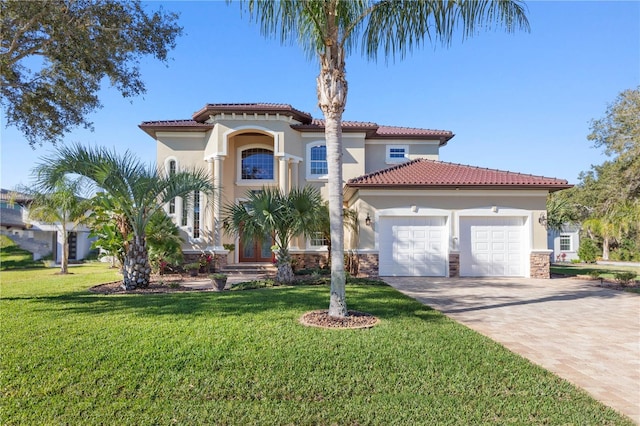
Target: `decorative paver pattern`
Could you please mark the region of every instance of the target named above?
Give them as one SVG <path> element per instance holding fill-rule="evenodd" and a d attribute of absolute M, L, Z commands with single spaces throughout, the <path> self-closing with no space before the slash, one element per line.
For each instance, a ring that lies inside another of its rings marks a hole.
<path fill-rule="evenodd" d="M 507 348 L 582 388 L 598 400 L 620 412 L 640 425 L 640 295 L 597 287 L 593 283 L 574 279 L 476 278 L 407 278 L 383 277 L 385 281 L 403 293 L 441 312 L 459 322 L 502 344 Z"/>

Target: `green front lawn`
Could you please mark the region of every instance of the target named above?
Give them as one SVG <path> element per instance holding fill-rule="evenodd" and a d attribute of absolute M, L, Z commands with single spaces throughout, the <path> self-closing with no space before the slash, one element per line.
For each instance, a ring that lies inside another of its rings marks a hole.
<path fill-rule="evenodd" d="M 102 295 L 86 292 L 90 285 L 117 279 L 117 274 L 101 264 L 72 267 L 73 276 L 52 275 L 52 270 L 2 271 L 0 308 L 1 424 L 290 424 L 294 425 L 535 424 L 633 424 L 571 385 L 486 338 L 384 285 L 348 285 L 348 308 L 373 313 L 382 323 L 370 330 L 328 330 L 304 327 L 297 322 L 302 313 L 328 306 L 329 290 L 326 286 L 277 287 L 250 291 L 153 294 Z"/>
<path fill-rule="evenodd" d="M 628 271 L 635 272 L 640 276 L 640 267 L 626 266 L 603 265 L 597 264 L 588 264 L 586 263 L 570 264 L 559 263 L 551 265 L 551 272 L 555 274 L 559 274 L 572 276 L 583 275 L 588 275 L 593 271 L 597 271 L 602 278 L 609 279 L 614 279 L 614 274 L 617 272 L 624 272 Z"/>
<path fill-rule="evenodd" d="M 33 262 L 33 253 L 22 249 L 9 238 L 5 235 L 0 235 L 0 270 L 19 269 L 30 267 L 41 267 L 43 266 L 42 262 Z"/>

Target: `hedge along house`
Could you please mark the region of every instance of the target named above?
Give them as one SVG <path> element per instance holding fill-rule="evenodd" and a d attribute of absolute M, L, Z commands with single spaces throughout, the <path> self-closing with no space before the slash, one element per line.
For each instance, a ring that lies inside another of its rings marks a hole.
<path fill-rule="evenodd" d="M 550 253 L 543 221 L 548 193 L 570 187 L 565 180 L 439 162 L 439 150 L 455 135 L 448 131 L 385 126 L 369 123 L 344 121 L 343 126 L 343 173 L 346 206 L 359 211 L 359 233 L 347 234 L 345 246 L 356 253 L 360 260 L 360 273 L 375 276 L 512 276 L 548 278 Z M 220 265 L 250 262 L 271 262 L 270 241 L 243 244 L 222 232 L 222 211 L 225 204 L 243 202 L 248 190 L 257 191 L 266 186 L 275 186 L 286 192 L 296 186 L 313 185 L 326 197 L 327 168 L 324 123 L 287 104 L 209 104 L 194 114 L 192 119 L 143 122 L 139 127 L 157 141 L 157 160 L 167 174 L 181 168 L 206 167 L 217 190 L 212 201 L 197 193 L 189 204 L 178 198 L 164 207 L 180 228 L 186 241 L 183 250 L 186 257 L 212 253 Z M 291 241 L 291 251 L 302 268 L 326 263 L 327 247 L 322 238 L 298 239 Z M 223 247 L 234 244 L 235 250 L 229 251 Z"/>

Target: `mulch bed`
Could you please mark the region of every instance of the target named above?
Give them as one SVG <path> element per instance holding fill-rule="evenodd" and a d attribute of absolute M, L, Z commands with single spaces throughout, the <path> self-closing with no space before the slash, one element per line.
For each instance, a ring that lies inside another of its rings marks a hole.
<path fill-rule="evenodd" d="M 121 287 L 122 281 L 118 281 L 99 285 L 90 288 L 89 291 L 101 294 L 133 294 L 156 293 L 184 292 L 187 291 L 205 291 L 179 285 L 184 279 L 184 277 L 178 274 L 173 275 L 155 275 L 151 277 L 151 281 L 148 287 L 144 288 L 137 288 L 133 290 L 126 291 Z"/>
<path fill-rule="evenodd" d="M 355 329 L 370 328 L 378 324 L 379 320 L 371 314 L 355 311 L 348 310 L 348 316 L 344 318 L 339 318 L 333 317 L 328 314 L 328 310 L 315 310 L 317 311 L 306 312 L 300 319 L 300 321 L 303 325 L 331 329 Z"/>

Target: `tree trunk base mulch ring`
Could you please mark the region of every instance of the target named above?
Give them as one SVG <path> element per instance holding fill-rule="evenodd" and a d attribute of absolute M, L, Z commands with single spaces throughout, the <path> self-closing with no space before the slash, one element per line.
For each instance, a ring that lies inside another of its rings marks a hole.
<path fill-rule="evenodd" d="M 316 327 L 328 329 L 366 329 L 371 328 L 379 323 L 379 318 L 367 313 L 348 310 L 348 316 L 343 318 L 330 316 L 327 310 L 317 310 L 305 313 L 300 319 L 300 323 L 306 326 Z"/>

